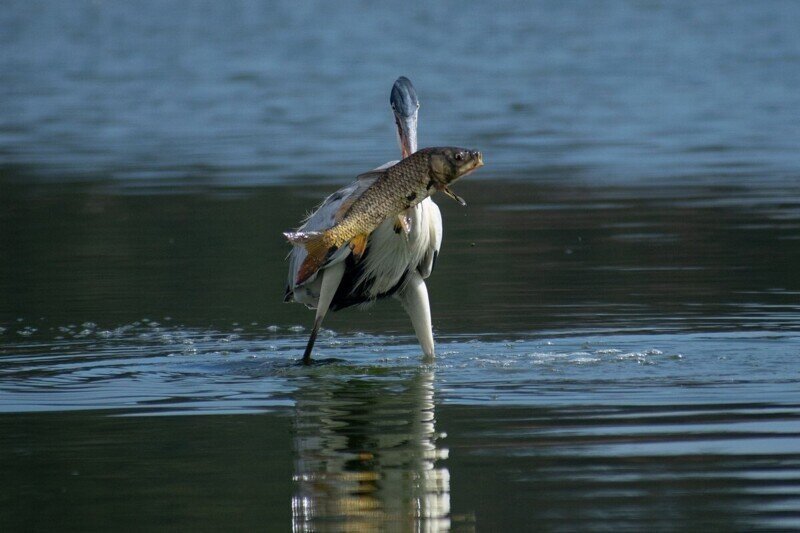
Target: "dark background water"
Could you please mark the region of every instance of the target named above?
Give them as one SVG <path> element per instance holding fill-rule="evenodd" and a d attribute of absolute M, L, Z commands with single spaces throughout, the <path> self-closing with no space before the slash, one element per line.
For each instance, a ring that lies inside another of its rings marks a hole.
<path fill-rule="evenodd" d="M 794 2 L 449 2 L 378 6 L 371 3 L 135 2 L 8 2 L 0 12 L 0 406 L 0 530 L 214 529 L 377 530 L 381 528 L 443 530 L 579 529 L 742 530 L 800 526 L 800 157 L 800 31 L 800 7 Z M 359 173 L 398 156 L 388 102 L 389 88 L 399 74 L 411 77 L 420 95 L 420 145 L 455 144 L 482 149 L 487 166 L 457 185 L 469 208 L 438 198 L 447 227 L 443 251 L 429 284 L 440 357 L 423 366 L 408 323 L 395 301 L 330 316 L 319 344 L 320 355 L 343 360 L 311 371 L 296 367 L 312 314 L 301 306 L 281 304 L 287 247 L 281 235 L 321 198 Z"/>

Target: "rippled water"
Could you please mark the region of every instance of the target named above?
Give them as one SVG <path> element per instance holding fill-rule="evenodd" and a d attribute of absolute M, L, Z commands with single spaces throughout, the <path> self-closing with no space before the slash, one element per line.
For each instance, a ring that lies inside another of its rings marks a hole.
<path fill-rule="evenodd" d="M 421 365 L 412 338 L 324 332 L 319 347 L 330 362 L 309 370 L 294 363 L 306 340 L 303 334 L 269 326 L 196 331 L 145 320 L 111 330 L 88 324 L 60 327 L 57 340 L 40 339 L 33 326 L 19 324 L 22 339 L 3 344 L 1 421 L 4 470 L 20 483 L 12 503 L 20 527 L 41 504 L 59 516 L 65 504 L 89 514 L 71 520 L 83 527 L 101 527 L 117 518 L 91 511 L 104 493 L 119 492 L 147 506 L 162 491 L 168 491 L 172 510 L 152 507 L 135 522 L 145 526 L 162 525 L 168 516 L 184 526 L 222 519 L 247 527 L 290 520 L 295 529 L 371 530 L 387 526 L 436 530 L 517 526 L 533 514 L 544 527 L 590 528 L 603 524 L 671 529 L 677 524 L 739 529 L 794 526 L 800 495 L 800 409 L 796 360 L 800 353 L 798 332 L 623 333 L 608 331 L 519 335 L 441 335 L 437 364 Z M 112 498 L 108 512 L 132 512 L 125 504 Z M 207 415 L 192 423 L 174 415 Z M 85 416 L 64 411 L 103 409 Z"/>
<path fill-rule="evenodd" d="M 0 470 L 0 530 L 252 529 L 318 531 L 667 530 L 751 530 L 800 528 L 800 130 L 795 122 L 800 76 L 800 10 L 795 3 L 685 2 L 410 4 L 405 12 L 369 4 L 114 4 L 76 1 L 54 4 L 13 2 L 0 12 Z M 447 230 L 443 250 L 429 284 L 438 346 L 436 362 L 423 363 L 408 321 L 395 301 L 330 315 L 318 342 L 319 366 L 298 366 L 312 316 L 302 306 L 281 304 L 287 247 L 280 236 L 322 197 L 363 170 L 397 157 L 387 99 L 391 82 L 401 73 L 412 77 L 421 98 L 420 143 L 480 147 L 488 166 L 457 185 L 469 208 L 440 199 Z"/>
<path fill-rule="evenodd" d="M 149 321 L 102 331 L 91 325 L 57 328 L 65 333 L 52 341 L 7 342 L 3 350 L 4 411 L 58 411 L 89 408 L 132 409 L 134 413 L 173 414 L 255 411 L 290 405 L 296 380 L 310 376 L 329 376 L 334 380 L 352 375 L 395 378 L 417 373 L 420 362 L 412 336 L 339 335 L 328 329 L 321 334 L 320 350 L 328 364 L 309 370 L 295 364 L 307 338 L 303 333 L 228 333 L 167 327 Z M 659 334 L 627 334 L 610 331 L 597 331 L 569 337 L 566 332 L 507 336 L 502 340 L 486 334 L 440 336 L 440 353 L 434 365 L 424 365 L 429 373 L 436 373 L 441 387 L 440 400 L 445 403 L 473 404 L 586 403 L 599 392 L 610 405 L 623 400 L 626 394 L 644 394 L 655 403 L 675 401 L 676 387 L 685 402 L 707 399 L 703 394 L 730 394 L 735 400 L 756 402 L 768 385 L 774 401 L 790 401 L 799 376 L 785 374 L 785 363 L 798 355 L 798 333 L 764 332 Z M 31 331 L 24 325 L 17 335 Z"/>

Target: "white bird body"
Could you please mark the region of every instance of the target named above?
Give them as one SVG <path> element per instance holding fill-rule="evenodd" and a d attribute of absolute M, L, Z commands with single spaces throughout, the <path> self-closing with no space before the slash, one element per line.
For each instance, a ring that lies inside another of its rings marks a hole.
<path fill-rule="evenodd" d="M 344 245 L 329 259 L 324 267 L 300 284 L 296 283 L 298 272 L 306 256 L 304 246 L 294 245 L 289 255 L 289 270 L 285 301 L 295 301 L 317 310 L 315 322 L 303 362 L 310 363 L 310 354 L 318 329 L 328 309 L 337 310 L 354 305 L 367 306 L 384 297 L 396 295 L 410 317 L 416 334 L 425 355 L 433 358 L 434 350 L 430 309 L 425 281 L 431 273 L 442 242 L 443 230 L 441 214 L 437 205 L 429 197 L 404 213 L 405 223 L 402 229 L 395 218 L 385 220 L 370 235 L 365 252 L 357 262 L 353 256 L 350 247 Z M 324 231 L 336 225 L 335 216 L 342 204 L 359 197 L 374 181 L 375 177 L 367 174 L 331 195 L 309 216 L 298 230 L 303 232 Z M 416 109 L 418 105 L 413 88 L 407 79 L 400 78 L 393 89 L 392 102 L 397 118 L 398 112 L 395 108 L 395 91 L 400 83 L 405 95 L 412 93 L 413 120 L 403 124 L 397 119 L 400 142 L 404 157 L 416 151 Z M 381 170 L 398 163 L 391 161 L 374 170 Z"/>

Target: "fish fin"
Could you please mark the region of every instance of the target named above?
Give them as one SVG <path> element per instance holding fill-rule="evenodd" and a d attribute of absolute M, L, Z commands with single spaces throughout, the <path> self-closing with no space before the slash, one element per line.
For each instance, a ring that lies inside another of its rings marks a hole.
<path fill-rule="evenodd" d="M 464 199 L 459 196 L 452 191 L 449 187 L 445 186 L 441 190 L 447 195 L 456 201 L 463 206 L 467 205 Z"/>
<path fill-rule="evenodd" d="M 409 217 L 401 213 L 396 218 L 393 229 L 396 234 L 403 232 L 406 237 L 410 234 L 411 228 Z"/>
<path fill-rule="evenodd" d="M 360 259 L 364 253 L 367 245 L 369 235 L 368 233 L 364 233 L 355 236 L 350 242 L 350 246 L 353 254 L 356 259 Z"/>
<path fill-rule="evenodd" d="M 378 168 L 380 169 L 375 169 L 359 175 L 356 178 L 357 181 L 366 180 L 370 180 L 380 178 L 385 172 L 385 168 Z"/>
<path fill-rule="evenodd" d="M 300 245 L 305 248 L 307 255 L 300 267 L 295 282 L 297 286 L 303 283 L 325 265 L 330 256 L 335 252 L 337 248 L 329 244 L 324 232 L 288 232 L 284 234 L 291 243 L 295 245 Z"/>

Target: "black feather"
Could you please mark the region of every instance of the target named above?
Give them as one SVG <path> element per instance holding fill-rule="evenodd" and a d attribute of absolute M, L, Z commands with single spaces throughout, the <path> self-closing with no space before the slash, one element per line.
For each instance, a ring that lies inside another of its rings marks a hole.
<path fill-rule="evenodd" d="M 370 297 L 372 286 L 375 280 L 369 278 L 362 283 L 358 284 L 364 272 L 365 260 L 370 251 L 370 245 L 366 249 L 360 259 L 356 260 L 351 253 L 345 261 L 345 272 L 330 306 L 330 310 L 334 311 L 392 296 L 402 287 L 406 280 L 408 273 L 408 269 L 403 273 L 398 282 L 387 291 L 379 294 L 375 297 Z"/>

